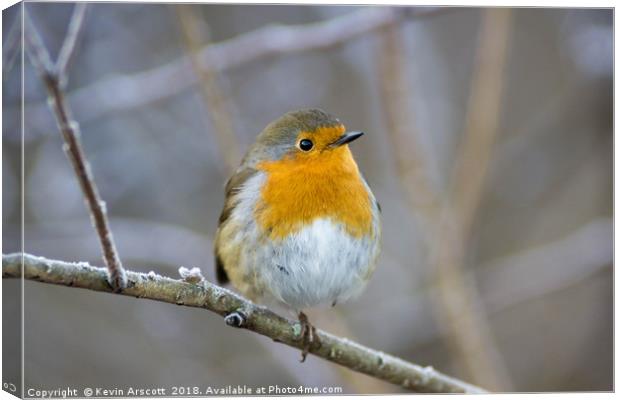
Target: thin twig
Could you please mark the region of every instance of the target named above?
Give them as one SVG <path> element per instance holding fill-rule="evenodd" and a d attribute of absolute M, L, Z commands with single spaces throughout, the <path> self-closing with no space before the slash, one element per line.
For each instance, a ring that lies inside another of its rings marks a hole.
<path fill-rule="evenodd" d="M 15 15 L 13 23 L 10 28 L 6 38 L 3 44 L 3 79 L 5 79 L 15 64 L 21 49 L 21 14 Z"/>
<path fill-rule="evenodd" d="M 82 29 L 88 3 L 76 3 L 67 31 L 66 35 L 57 59 L 55 67 L 57 75 L 62 79 L 67 79 L 67 70 L 68 66 L 77 44 Z M 61 81 L 61 87 L 64 88 L 67 82 Z"/>
<path fill-rule="evenodd" d="M 47 50 L 39 34 L 36 30 L 28 12 L 24 8 L 24 33 L 25 47 L 29 56 L 30 60 L 40 75 L 45 77 L 48 74 L 54 75 L 55 71 L 55 67 Z"/>
<path fill-rule="evenodd" d="M 206 60 L 213 71 L 219 73 L 266 57 L 296 53 L 325 50 L 337 47 L 402 20 L 416 20 L 433 17 L 457 9 L 453 8 L 427 7 L 416 7 L 395 12 L 391 7 L 364 7 L 363 9 L 325 21 L 306 24 L 283 26 L 273 25 L 262 28 L 219 42 L 211 44 L 200 50 L 200 58 Z M 86 122 L 118 112 L 123 112 L 177 95 L 196 84 L 198 80 L 197 76 L 191 73 L 192 65 L 188 57 L 183 57 L 164 65 L 130 75 L 117 76 L 101 80 L 73 91 L 69 97 L 82 121 Z M 27 106 L 26 114 L 30 116 L 31 124 L 37 127 L 47 106 L 41 103 Z M 110 102 L 101 94 L 112 93 L 118 94 Z M 48 130 L 42 126 L 37 131 L 44 135 Z"/>
<path fill-rule="evenodd" d="M 504 69 L 507 51 L 510 25 L 510 9 L 488 9 L 483 14 L 479 45 L 473 77 L 462 143 L 457 157 L 445 206 L 440 217 L 435 238 L 435 247 L 433 251 L 438 279 L 439 296 L 437 303 L 441 308 L 440 322 L 444 324 L 456 352 L 472 380 L 496 390 L 510 390 L 512 384 L 488 322 L 483 304 L 474 281 L 468 275 L 465 269 L 466 243 L 482 194 L 499 118 Z"/>
<path fill-rule="evenodd" d="M 300 349 L 304 346 L 299 324 L 285 319 L 265 308 L 257 306 L 232 292 L 206 281 L 196 284 L 157 275 L 127 271 L 128 284 L 122 295 L 144 298 L 174 304 L 207 309 L 224 317 L 236 312 L 243 315 L 241 327 L 268 337 L 275 341 Z M 327 360 L 357 371 L 415 391 L 426 392 L 454 392 L 481 393 L 485 390 L 435 371 L 432 367 L 422 367 L 384 353 L 362 346 L 349 340 L 338 337 L 317 329 L 317 340 L 312 343 L 310 353 Z M 21 276 L 23 255 L 24 278 L 41 282 L 93 290 L 103 292 L 113 292 L 106 280 L 106 269 L 94 267 L 86 263 L 71 263 L 43 258 L 27 254 L 16 253 L 3 256 L 2 269 L 3 278 L 17 278 Z"/>
<path fill-rule="evenodd" d="M 101 199 L 90 168 L 80 142 L 79 126 L 71 117 L 69 106 L 65 99 L 60 83 L 66 79 L 57 73 L 64 73 L 64 69 L 73 50 L 71 48 L 76 42 L 75 38 L 70 35 L 63 44 L 61 53 L 66 58 L 58 63 L 62 68 L 58 70 L 52 62 L 48 52 L 41 39 L 26 10 L 24 10 L 26 47 L 30 59 L 40 75 L 48 93 L 49 103 L 52 110 L 65 143 L 63 147 L 71 163 L 84 195 L 91 215 L 92 221 L 98 235 L 102 249 L 104 261 L 108 269 L 110 285 L 116 290 L 122 290 L 126 285 L 126 277 L 109 226 L 105 204 Z M 79 24 L 83 19 L 83 10 L 78 13 L 77 9 L 72 16 L 78 20 L 70 23 L 73 27 L 70 31 L 79 32 Z"/>
<path fill-rule="evenodd" d="M 181 27 L 183 41 L 188 51 L 194 73 L 198 75 L 202 96 L 205 102 L 214 126 L 213 130 L 217 139 L 226 167 L 226 174 L 232 173 L 239 163 L 241 156 L 232 118 L 229 97 L 222 86 L 216 70 L 212 67 L 214 60 L 209 59 L 209 45 L 204 46 L 209 40 L 208 26 L 196 13 L 195 5 L 174 5 Z M 204 49 L 201 56 L 201 49 Z"/>

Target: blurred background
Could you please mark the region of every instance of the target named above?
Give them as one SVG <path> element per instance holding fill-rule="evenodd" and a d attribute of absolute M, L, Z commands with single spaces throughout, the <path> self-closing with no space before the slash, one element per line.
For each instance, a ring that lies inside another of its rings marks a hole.
<path fill-rule="evenodd" d="M 200 267 L 208 280 L 214 280 L 212 240 L 223 201 L 223 187 L 231 170 L 265 124 L 290 110 L 317 106 L 339 117 L 349 129 L 367 132 L 351 149 L 383 209 L 383 250 L 375 276 L 360 298 L 332 309 L 309 312 L 317 327 L 497 391 L 613 391 L 613 287 L 612 210 L 613 118 L 613 15 L 611 9 L 547 9 L 411 8 L 269 5 L 168 5 L 164 4 L 89 4 L 69 73 L 67 97 L 82 132 L 83 145 L 108 212 L 121 259 L 128 269 L 177 277 L 179 266 Z M 25 286 L 25 388 L 92 387 L 118 388 L 224 385 L 341 386 L 345 393 L 400 393 L 401 389 L 310 356 L 303 365 L 298 362 L 299 352 L 253 333 L 227 328 L 221 318 L 207 311 L 26 281 Z M 25 252 L 50 258 L 103 265 L 94 230 L 36 71 L 26 57 L 24 91 L 24 188 Z M 20 87 L 20 59 L 6 49 L 19 9 L 3 11 L 4 64 L 3 85 L 3 253 L 20 251 Z M 25 3 L 52 57 L 58 53 L 74 8 L 72 3 Z M 5 281 L 3 291 L 17 295 L 18 281 Z M 4 348 L 5 353 L 16 356 L 19 348 Z"/>

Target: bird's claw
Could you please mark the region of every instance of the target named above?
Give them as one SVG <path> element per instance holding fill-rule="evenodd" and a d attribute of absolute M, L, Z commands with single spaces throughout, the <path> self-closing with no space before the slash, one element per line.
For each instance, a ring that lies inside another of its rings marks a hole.
<path fill-rule="evenodd" d="M 314 342 L 318 339 L 316 336 L 316 329 L 309 321 L 307 316 L 303 312 L 299 312 L 299 321 L 301 325 L 301 330 L 300 335 L 302 338 L 303 343 L 303 347 L 300 362 L 304 362 L 309 352 L 310 348 Z"/>

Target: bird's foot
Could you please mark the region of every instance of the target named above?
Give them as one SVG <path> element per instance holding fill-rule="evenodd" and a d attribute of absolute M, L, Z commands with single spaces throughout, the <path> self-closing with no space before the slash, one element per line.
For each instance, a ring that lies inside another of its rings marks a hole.
<path fill-rule="evenodd" d="M 304 362 L 309 352 L 310 348 L 314 342 L 318 339 L 316 336 L 316 329 L 309 321 L 307 316 L 303 312 L 299 312 L 298 316 L 301 327 L 301 335 L 303 342 L 303 347 L 300 362 Z"/>

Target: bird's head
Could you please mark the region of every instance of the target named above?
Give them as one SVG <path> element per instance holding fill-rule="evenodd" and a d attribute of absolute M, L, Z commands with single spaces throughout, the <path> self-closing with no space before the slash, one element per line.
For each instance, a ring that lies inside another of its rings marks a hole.
<path fill-rule="evenodd" d="M 347 144 L 363 135 L 363 132 L 347 132 L 344 125 L 336 118 L 319 109 L 304 109 L 287 113 L 269 124 L 258 137 L 256 142 L 249 155 L 257 161 L 295 160 L 302 163 L 306 161 L 317 161 L 338 155 L 347 155 L 349 152 Z"/>

